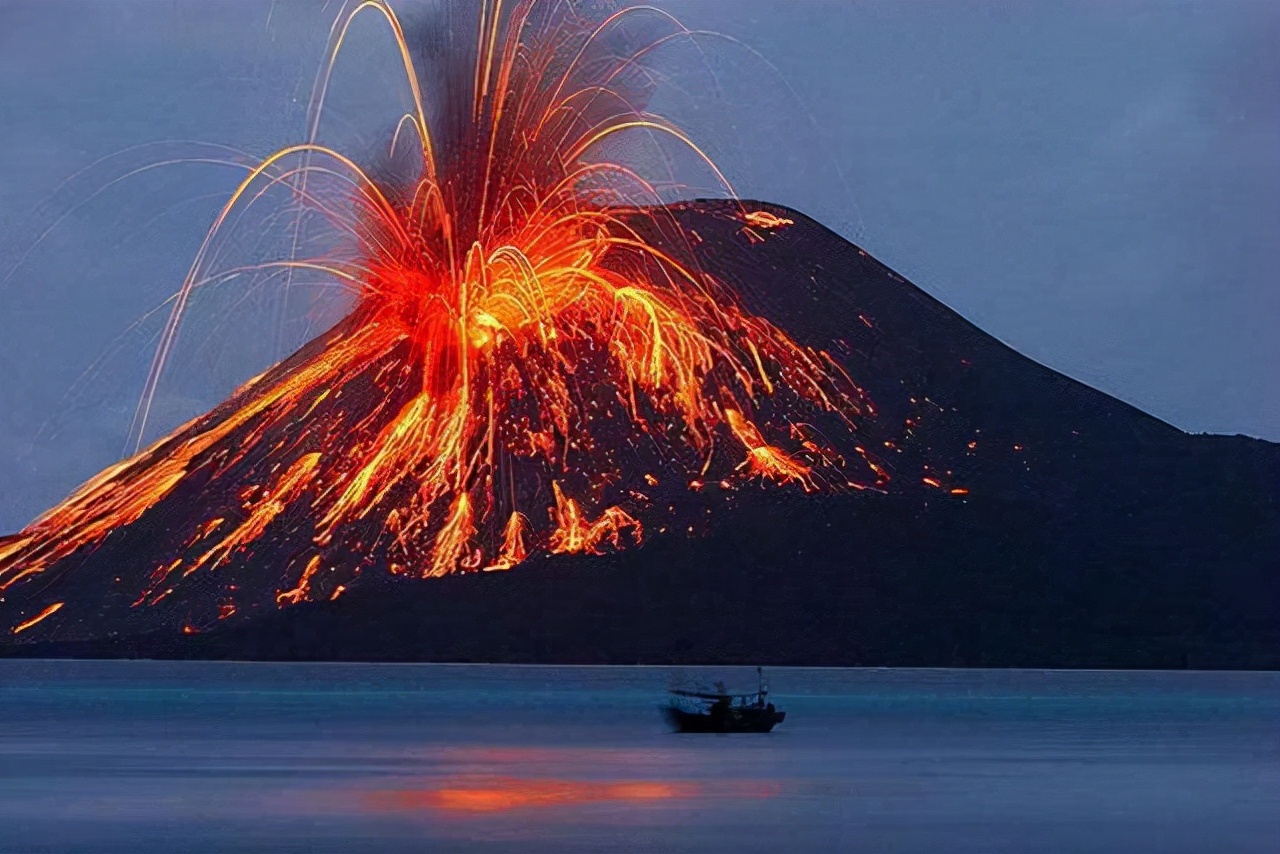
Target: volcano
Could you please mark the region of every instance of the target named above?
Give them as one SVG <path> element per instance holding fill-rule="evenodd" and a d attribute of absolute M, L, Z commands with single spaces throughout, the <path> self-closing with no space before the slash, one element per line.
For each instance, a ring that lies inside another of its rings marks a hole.
<path fill-rule="evenodd" d="M 1026 358 L 980 330 L 851 243 L 796 211 L 750 201 L 699 201 L 672 205 L 629 221 L 646 242 L 732 286 L 747 312 L 785 331 L 800 348 L 825 354 L 857 384 L 869 416 L 856 423 L 857 452 L 872 477 L 838 490 L 809 488 L 802 450 L 790 455 L 797 476 L 768 480 L 749 470 L 719 480 L 691 480 L 667 455 L 637 450 L 619 469 L 645 473 L 648 490 L 611 516 L 581 488 L 585 506 L 566 496 L 559 484 L 526 490 L 525 503 L 544 506 L 560 537 L 574 531 L 597 549 L 525 544 L 516 567 L 474 564 L 428 579 L 396 571 L 381 520 L 359 523 L 317 561 L 315 533 L 301 505 L 278 501 L 256 529 L 252 549 L 225 543 L 214 571 L 196 573 L 172 596 L 155 583 L 140 598 L 128 579 L 155 573 L 177 554 L 193 554 L 189 540 L 216 519 L 252 517 L 254 471 L 267 464 L 284 485 L 316 461 L 320 447 L 244 411 L 244 398 L 280 382 L 350 336 L 360 318 L 350 318 L 250 384 L 231 401 L 149 449 L 151 477 L 165 480 L 164 460 L 222 423 L 216 439 L 190 451 L 192 464 L 155 500 L 96 542 L 56 556 L 34 582 L 12 585 L 0 606 L 8 626 L 3 655 L 390 661 L 489 661 L 560 663 L 752 663 L 814 665 L 1280 668 L 1280 445 L 1245 437 L 1191 435 Z M 387 399 L 377 363 L 307 407 L 317 424 L 349 425 Z M 797 448 L 829 428 L 817 419 L 796 435 Z"/>

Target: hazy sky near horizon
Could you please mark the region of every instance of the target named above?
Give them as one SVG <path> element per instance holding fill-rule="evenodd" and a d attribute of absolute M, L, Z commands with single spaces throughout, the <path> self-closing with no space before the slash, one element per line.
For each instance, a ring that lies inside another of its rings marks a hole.
<path fill-rule="evenodd" d="M 707 41 L 721 88 L 693 96 L 693 128 L 742 194 L 792 206 L 834 227 L 989 332 L 1031 357 L 1188 430 L 1248 434 L 1280 441 L 1280 172 L 1280 4 L 1272 2 L 1131 3 L 807 2 L 685 0 L 661 3 L 692 27 L 718 31 L 762 55 L 719 39 Z M 213 217 L 242 174 L 224 167 L 188 163 L 142 173 L 103 188 L 136 166 L 198 151 L 189 140 L 231 146 L 259 156 L 303 138 L 306 101 L 337 4 L 281 2 L 32 2 L 0 1 L 0 534 L 17 528 L 120 455 L 150 355 L 152 327 L 118 337 L 177 288 Z M 216 327 L 224 342 L 212 356 L 196 348 L 161 398 L 156 425 L 169 428 L 211 406 L 254 371 L 249 316 Z M 375 139 L 387 131 L 361 101 L 394 84 L 393 58 L 378 34 L 364 34 L 339 72 L 332 117 L 355 139 Z M 159 142 L 100 164 L 101 157 Z"/>

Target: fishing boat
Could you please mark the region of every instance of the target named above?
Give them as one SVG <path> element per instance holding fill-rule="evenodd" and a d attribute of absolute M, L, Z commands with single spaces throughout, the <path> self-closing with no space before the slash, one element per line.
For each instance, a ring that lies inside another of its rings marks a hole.
<path fill-rule="evenodd" d="M 759 681 L 757 692 L 737 694 L 727 692 L 723 683 L 717 683 L 711 691 L 672 689 L 670 703 L 662 709 L 675 731 L 687 733 L 767 733 L 784 720 L 786 713 L 775 708 L 774 704 L 768 701 L 768 692 L 761 668 L 756 667 Z"/>

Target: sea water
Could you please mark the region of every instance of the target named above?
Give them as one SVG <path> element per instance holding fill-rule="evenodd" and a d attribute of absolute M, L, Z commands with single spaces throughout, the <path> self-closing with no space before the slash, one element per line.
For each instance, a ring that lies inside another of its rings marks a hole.
<path fill-rule="evenodd" d="M 786 721 L 769 735 L 675 735 L 658 712 L 668 686 L 726 681 L 730 688 L 755 689 L 756 673 L 750 668 L 572 667 L 0 661 L 0 851 L 7 852 L 654 852 L 1274 852 L 1280 849 L 1280 673 L 962 671 L 774 668 L 765 672 Z"/>

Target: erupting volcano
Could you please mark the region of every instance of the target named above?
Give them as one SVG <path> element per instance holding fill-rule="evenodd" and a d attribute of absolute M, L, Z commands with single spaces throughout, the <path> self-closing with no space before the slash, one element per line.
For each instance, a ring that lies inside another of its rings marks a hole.
<path fill-rule="evenodd" d="M 712 162 L 678 127 L 644 107 L 654 81 L 644 55 L 690 33 L 659 10 L 639 7 L 589 21 L 564 2 L 484 3 L 475 38 L 447 61 L 440 86 L 425 86 L 400 23 L 386 3 L 374 0 L 351 7 L 337 20 L 313 101 L 312 140 L 272 154 L 242 182 L 220 215 L 173 304 L 134 424 L 140 438 L 191 293 L 222 275 L 211 263 L 221 228 L 275 184 L 326 216 L 339 238 L 329 254 L 257 265 L 325 271 L 350 291 L 354 307 L 343 322 L 278 366 L 247 383 L 221 406 L 101 474 L 0 547 L 0 591 L 8 630 L 24 640 L 181 624 L 189 631 L 260 608 L 338 597 L 371 568 L 422 578 L 516 567 L 533 552 L 598 553 L 639 543 L 649 527 L 688 522 L 671 516 L 673 494 L 709 485 L 724 496 L 752 480 L 810 492 L 887 487 L 890 475 L 853 437 L 860 420 L 874 414 L 873 404 L 837 362 L 745 308 L 738 294 L 699 264 L 699 236 L 662 205 L 673 157 L 688 157 L 732 192 Z M 376 180 L 349 157 L 313 141 L 333 66 L 354 17 L 380 13 L 394 34 L 414 104 L 394 132 L 392 157 L 412 160 L 412 180 Z M 148 562 L 78 573 L 83 559 L 149 516 Z M 787 217 L 732 202 L 722 215 L 734 219 L 745 254 L 791 224 Z M 620 54 L 610 36 L 637 15 L 666 28 L 658 38 Z M 154 517 L 194 503 L 201 509 L 168 524 Z"/>
<path fill-rule="evenodd" d="M 275 659 L 1085 667 L 1279 667 L 1280 445 L 1240 437 L 1192 436 L 1014 352 L 849 242 L 793 209 L 741 200 L 691 136 L 649 108 L 664 82 L 650 61 L 659 48 L 696 38 L 662 11 L 644 6 L 590 19 L 569 2 L 489 3 L 426 51 L 381 0 L 353 1 L 337 19 L 313 94 L 306 139 L 263 160 L 231 195 L 172 302 L 130 434 L 139 449 L 191 300 L 239 276 L 318 275 L 346 291 L 344 318 L 203 415 L 99 475 L 18 534 L 0 540 L 0 654 Z M 392 129 L 387 157 L 364 164 L 319 140 L 334 64 L 355 18 L 389 25 L 412 107 Z M 258 209 L 266 226 L 298 214 L 279 259 L 236 265 L 230 235 Z M 300 224 L 324 223 L 322 240 Z"/>

